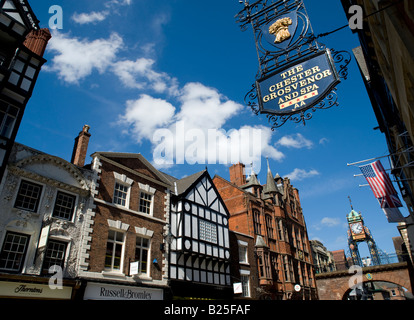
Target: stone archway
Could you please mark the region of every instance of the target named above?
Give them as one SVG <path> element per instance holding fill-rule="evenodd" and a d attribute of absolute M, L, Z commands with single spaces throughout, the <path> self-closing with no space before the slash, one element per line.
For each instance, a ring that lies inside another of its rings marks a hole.
<path fill-rule="evenodd" d="M 393 283 L 405 288 L 412 293 L 412 282 L 407 262 L 385 265 L 363 268 L 362 282 L 380 281 Z M 316 275 L 316 280 L 319 298 L 321 300 L 342 300 L 350 289 L 349 282 L 353 274 L 346 271 L 341 271 L 339 272 L 335 272 Z M 370 280 L 366 279 L 368 274 L 371 275 Z"/>
<path fill-rule="evenodd" d="M 365 287 L 365 292 L 367 300 L 404 300 L 408 297 L 412 296 L 412 292 L 406 288 L 398 284 L 387 281 L 376 280 L 378 281 L 364 281 L 362 285 L 359 288 Z M 348 289 L 343 295 L 342 300 L 361 300 L 362 291 L 356 292 L 351 292 L 358 286 L 356 285 L 353 287 Z M 405 292 L 406 289 L 409 292 L 408 296 Z M 395 291 L 392 294 L 391 291 Z M 359 295 L 359 297 L 355 296 Z"/>

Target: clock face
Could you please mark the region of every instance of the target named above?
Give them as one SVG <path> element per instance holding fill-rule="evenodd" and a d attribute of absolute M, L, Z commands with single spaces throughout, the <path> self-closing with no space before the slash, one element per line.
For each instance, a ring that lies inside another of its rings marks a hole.
<path fill-rule="evenodd" d="M 350 226 L 351 229 L 354 234 L 358 234 L 362 233 L 363 229 L 362 223 L 360 221 L 359 223 L 355 223 Z"/>

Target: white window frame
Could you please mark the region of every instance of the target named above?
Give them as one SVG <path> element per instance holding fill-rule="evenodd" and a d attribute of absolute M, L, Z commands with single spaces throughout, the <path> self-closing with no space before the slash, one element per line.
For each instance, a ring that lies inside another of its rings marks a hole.
<path fill-rule="evenodd" d="M 123 183 L 116 180 L 114 185 L 114 189 L 113 198 L 112 200 L 115 205 L 127 208 L 129 208 L 130 188 L 129 186 Z M 125 199 L 116 195 L 118 193 L 124 193 L 126 194 Z M 125 204 L 118 203 L 118 199 L 123 200 L 125 200 Z M 120 186 L 126 189 L 126 192 L 123 190 L 118 189 L 117 186 Z"/>
<path fill-rule="evenodd" d="M 114 205 L 122 207 L 129 209 L 130 199 L 131 189 L 132 183 L 133 185 L 133 180 L 129 178 L 125 175 L 117 173 L 118 172 L 113 172 L 115 180 L 114 184 L 114 188 L 112 202 Z M 115 194 L 117 189 L 116 188 L 117 184 L 127 188 L 125 203 L 125 205 L 119 204 L 115 202 Z"/>
<path fill-rule="evenodd" d="M 50 241 L 59 242 L 63 244 L 64 242 L 65 246 L 65 250 L 63 262 L 62 271 L 66 269 L 68 258 L 69 260 L 70 246 L 70 241 L 69 241 L 65 238 L 66 239 L 62 239 L 61 237 L 50 236 L 48 240 L 45 249 L 42 261 L 41 268 L 41 273 L 43 273 L 44 269 L 43 267 L 45 258 L 46 258 L 46 254 L 49 247 Z M 47 272 L 43 274 L 50 274 Z"/>
<path fill-rule="evenodd" d="M 144 227 L 135 227 L 136 238 L 144 238 L 149 240 L 148 256 L 147 259 L 148 259 L 147 264 L 147 272 L 146 274 L 142 273 L 138 273 L 136 276 L 139 278 L 148 279 L 152 280 L 151 277 L 151 259 L 152 244 L 152 240 L 154 233 L 155 232 Z M 135 251 L 137 247 L 135 243 Z M 139 265 L 139 269 L 140 271 L 140 267 Z"/>
<path fill-rule="evenodd" d="M 124 266 L 124 256 L 125 252 L 126 236 L 126 232 L 122 230 L 109 228 L 108 233 L 108 237 L 106 242 L 106 246 L 108 245 L 108 242 L 113 242 L 114 246 L 112 250 L 111 267 L 106 267 L 106 247 L 105 249 L 105 264 L 104 269 L 106 272 L 110 272 L 115 273 L 124 274 L 123 270 Z M 122 244 L 121 254 L 120 261 L 120 265 L 119 269 L 115 269 L 114 266 L 114 257 L 115 257 L 114 253 L 116 244 Z M 111 239 L 109 238 L 110 232 L 114 232 L 117 233 L 122 234 L 122 242 L 117 240 L 116 241 L 116 236 L 115 234 L 115 239 Z"/>
<path fill-rule="evenodd" d="M 137 183 L 139 184 L 139 197 L 138 208 L 138 212 L 151 216 L 153 216 L 155 196 L 156 189 L 149 186 L 150 185 L 145 185 L 141 183 Z M 151 201 L 149 210 L 150 212 L 149 213 L 141 211 L 141 207 L 140 203 L 141 203 L 142 194 L 150 195 L 151 197 Z"/>
<path fill-rule="evenodd" d="M 239 256 L 239 263 L 249 265 L 248 256 L 248 243 L 240 240 L 237 240 L 239 248 L 238 252 Z"/>
<path fill-rule="evenodd" d="M 242 286 L 242 297 L 251 297 L 250 280 L 250 271 L 242 270 L 240 270 L 240 278 Z M 248 281 L 243 281 L 246 280 Z M 247 288 L 247 293 L 246 291 Z"/>
<path fill-rule="evenodd" d="M 24 178 L 21 178 L 15 195 L 13 207 L 14 208 L 18 210 L 22 210 L 35 213 L 38 213 L 41 208 L 43 197 L 43 195 L 45 191 L 45 185 L 36 181 Z M 36 210 L 32 210 L 16 206 L 17 199 L 23 182 L 36 185 L 41 186 L 41 190 L 39 196 L 37 205 L 35 209 Z"/>
<path fill-rule="evenodd" d="M 79 197 L 77 194 L 69 192 L 65 190 L 57 189 L 55 197 L 55 199 L 52 212 L 51 215 L 53 218 L 71 222 L 75 221 L 76 213 L 77 213 Z M 59 192 L 67 195 L 72 196 L 75 198 L 74 201 L 74 205 L 71 219 L 66 219 L 61 217 L 55 216 L 54 215 L 58 194 Z"/>
<path fill-rule="evenodd" d="M 139 264 L 138 272 L 138 276 L 141 276 L 150 277 L 151 263 L 150 265 L 151 257 L 151 250 L 152 242 L 150 237 L 147 237 L 140 234 L 137 234 L 136 236 L 135 253 L 138 248 L 140 251 L 140 259 L 138 260 Z M 142 250 L 147 250 L 146 272 L 144 273 L 141 272 L 141 260 Z M 146 239 L 148 242 L 148 247 L 143 247 L 142 244 L 142 239 Z M 141 245 L 137 245 L 137 238 L 141 239 Z"/>
<path fill-rule="evenodd" d="M 18 236 L 27 238 L 27 242 L 23 251 L 22 253 L 21 251 L 22 257 L 20 264 L 19 269 L 4 268 L 0 269 L 1 271 L 6 272 L 16 272 L 23 273 L 25 269 L 27 256 L 28 256 L 30 248 L 31 235 L 26 233 L 19 232 L 12 230 L 5 230 L 5 234 L 0 249 L 0 253 L 2 253 L 5 248 L 5 243 L 9 234 L 17 235 Z M 20 253 L 19 251 L 9 250 L 7 251 L 9 252 Z"/>

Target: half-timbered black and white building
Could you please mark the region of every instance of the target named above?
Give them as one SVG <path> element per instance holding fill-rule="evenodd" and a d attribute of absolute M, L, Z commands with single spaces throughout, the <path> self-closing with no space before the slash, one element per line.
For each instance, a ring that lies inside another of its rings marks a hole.
<path fill-rule="evenodd" d="M 12 148 L 14 142 L 27 104 L 32 95 L 38 76 L 42 66 L 46 61 L 43 56 L 47 43 L 51 37 L 51 35 L 48 29 L 40 29 L 39 22 L 31 8 L 27 0 L 0 0 L 0 183 L 4 173 Z"/>
<path fill-rule="evenodd" d="M 207 170 L 205 170 L 180 180 L 174 181 L 174 194 L 171 200 L 170 233 L 171 233 L 169 263 L 169 276 L 172 293 L 175 297 L 198 298 L 230 298 L 232 294 L 232 286 L 230 272 L 229 214 L 227 209 L 212 180 Z"/>

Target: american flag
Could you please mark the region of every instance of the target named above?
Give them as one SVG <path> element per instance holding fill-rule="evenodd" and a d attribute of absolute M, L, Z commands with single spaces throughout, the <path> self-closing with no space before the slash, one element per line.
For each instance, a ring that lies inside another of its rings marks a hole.
<path fill-rule="evenodd" d="M 360 167 L 361 171 L 365 177 L 376 197 L 389 222 L 401 222 L 406 221 L 397 207 L 402 207 L 402 203 L 400 201 L 397 193 L 388 175 L 385 171 L 380 161 L 376 161 L 376 162 L 366 165 Z"/>
<path fill-rule="evenodd" d="M 362 166 L 360 168 L 362 172 L 370 186 L 373 191 L 376 198 L 382 198 L 388 195 L 396 195 L 397 193 L 388 175 L 385 171 L 380 161 L 377 161 L 370 164 Z"/>

